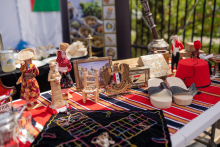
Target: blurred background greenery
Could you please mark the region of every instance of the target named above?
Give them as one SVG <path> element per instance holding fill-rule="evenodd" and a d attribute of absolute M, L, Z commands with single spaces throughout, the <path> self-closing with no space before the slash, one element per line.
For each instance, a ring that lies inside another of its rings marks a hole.
<path fill-rule="evenodd" d="M 153 18 L 154 19 L 159 37 L 165 39 L 166 42 L 170 43 L 171 40 L 167 37 L 176 34 L 180 36 L 180 41 L 183 41 L 183 32 L 185 16 L 186 1 L 187 1 L 187 10 L 186 21 L 190 15 L 191 11 L 193 11 L 188 23 L 185 29 L 185 43 L 197 40 L 201 40 L 202 27 L 203 11 L 204 11 L 204 21 L 202 43 L 202 49 L 207 54 L 209 50 L 210 37 L 211 33 L 212 21 L 212 15 L 214 7 L 214 0 L 206 0 L 205 7 L 205 11 L 203 8 L 205 0 L 198 0 L 195 10 L 195 21 L 193 20 L 194 12 L 193 6 L 194 6 L 196 0 L 183 0 L 179 0 L 179 4 L 178 7 L 179 11 L 177 11 L 177 5 L 178 1 L 177 0 L 148 0 Z M 152 33 L 149 31 L 148 27 L 145 23 L 142 18 L 142 12 L 143 12 L 142 7 L 140 0 L 130 0 L 131 26 L 131 44 L 136 45 L 147 46 L 153 39 Z M 211 53 L 219 54 L 220 45 L 220 0 L 216 0 L 216 4 L 212 39 L 211 48 Z M 141 55 L 147 55 L 147 49 L 142 49 L 142 52 L 140 48 L 135 49 L 133 46 L 132 49 L 132 57 L 135 57 L 135 53 L 137 49 L 137 58 Z M 169 9 L 170 9 L 170 29 L 168 35 L 169 15 Z M 194 36 L 192 40 L 193 25 L 194 21 Z M 176 28 L 177 14 L 178 16 L 178 21 L 177 30 Z M 169 1 L 171 2 L 171 7 L 169 8 Z M 163 15 L 163 21 L 162 18 L 162 13 Z"/>

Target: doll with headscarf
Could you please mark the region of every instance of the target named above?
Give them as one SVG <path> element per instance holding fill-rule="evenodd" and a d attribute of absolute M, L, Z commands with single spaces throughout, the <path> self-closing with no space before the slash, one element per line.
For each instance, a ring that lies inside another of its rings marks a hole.
<path fill-rule="evenodd" d="M 172 72 L 174 68 L 174 64 L 176 64 L 176 70 L 178 65 L 180 55 L 179 54 L 179 50 L 180 52 L 183 48 L 184 50 L 184 45 L 180 42 L 178 37 L 179 36 L 176 35 L 172 36 L 173 41 L 172 39 L 171 43 L 171 49 L 172 59 L 171 66 L 172 64 L 171 68 L 172 66 Z"/>
<path fill-rule="evenodd" d="M 63 96 L 68 96 L 68 92 L 69 88 L 71 88 L 73 86 L 73 82 L 69 72 L 72 70 L 72 66 L 68 58 L 67 59 L 66 51 L 69 45 L 68 43 L 61 43 L 60 46 L 59 51 L 57 53 L 57 58 L 56 60 L 58 64 L 58 71 L 60 72 L 61 78 L 60 82 L 62 93 L 65 95 Z"/>
<path fill-rule="evenodd" d="M 193 51 L 191 55 L 191 58 L 195 58 L 202 59 L 208 62 L 210 75 L 212 75 L 211 66 L 212 66 L 210 62 L 207 60 L 212 57 L 213 57 L 213 54 L 208 55 L 204 54 L 201 54 L 199 51 L 199 50 L 201 47 L 201 43 L 198 39 L 197 41 L 194 41 L 194 47 L 196 50 L 197 51 Z"/>

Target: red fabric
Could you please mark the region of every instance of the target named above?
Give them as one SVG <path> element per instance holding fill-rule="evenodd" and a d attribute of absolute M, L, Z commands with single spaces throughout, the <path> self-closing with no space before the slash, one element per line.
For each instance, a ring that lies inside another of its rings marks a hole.
<path fill-rule="evenodd" d="M 31 6 L 31 11 L 33 11 L 35 0 L 30 0 Z"/>
<path fill-rule="evenodd" d="M 57 53 L 57 57 L 56 61 L 57 61 L 59 67 L 68 67 L 67 72 L 70 72 L 72 68 L 72 66 L 70 62 L 67 58 L 62 58 L 61 52 L 63 51 L 58 51 Z"/>
<path fill-rule="evenodd" d="M 8 94 L 6 93 L 9 91 L 0 86 L 0 96 Z"/>
<path fill-rule="evenodd" d="M 203 87 L 209 85 L 211 83 L 209 71 L 209 67 L 207 62 L 201 59 L 195 59 L 192 58 L 188 59 L 183 59 L 179 61 L 178 65 L 178 69 L 176 75 L 176 77 L 178 77 L 183 80 L 185 77 L 185 84 L 187 87 L 191 86 L 192 83 L 195 83 L 196 87 Z M 193 64 L 197 64 L 194 66 L 195 70 L 195 76 L 194 73 Z M 186 78 L 188 77 L 194 77 L 192 78 Z M 197 63 L 198 60 L 198 64 L 195 63 Z"/>
<path fill-rule="evenodd" d="M 179 41 L 177 40 L 175 43 L 175 47 L 180 49 L 179 50 L 180 52 L 183 48 L 184 50 L 184 45 Z M 171 42 L 171 48 L 173 52 L 173 46 Z"/>
<path fill-rule="evenodd" d="M 197 41 L 194 41 L 194 47 L 197 51 L 198 50 L 201 48 L 201 43 L 198 39 Z"/>

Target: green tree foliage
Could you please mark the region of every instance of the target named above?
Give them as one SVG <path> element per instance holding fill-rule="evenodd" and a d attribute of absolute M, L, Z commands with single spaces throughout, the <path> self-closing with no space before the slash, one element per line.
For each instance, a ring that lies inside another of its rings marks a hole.
<path fill-rule="evenodd" d="M 196 0 L 187 0 L 187 14 L 185 15 L 186 0 L 179 0 L 179 10 L 177 13 L 177 0 L 171 0 L 170 27 L 169 36 L 176 34 L 182 35 L 184 26 L 184 20 L 186 15 L 186 20 L 187 20 L 192 10 L 193 11 L 185 30 L 185 41 L 191 41 L 193 28 L 193 22 L 194 22 L 194 37 L 200 37 L 202 30 L 202 23 L 203 13 L 204 11 L 205 19 L 203 29 L 203 36 L 210 38 L 212 22 L 212 14 L 214 7 L 214 0 L 206 0 L 205 11 L 203 8 L 204 0 L 198 0 L 195 11 L 195 22 L 193 19 L 194 15 L 194 11 L 193 7 Z M 152 41 L 153 37 L 147 26 L 142 19 L 141 15 L 142 7 L 140 0 L 130 0 L 131 20 L 131 30 L 133 30 L 134 34 L 132 34 L 132 44 L 136 44 L 146 46 Z M 153 13 L 153 18 L 156 23 L 157 27 L 156 27 L 160 38 L 164 38 L 168 43 L 168 36 L 169 14 L 169 0 L 163 0 L 163 8 L 162 5 L 162 0 L 148 0 L 151 10 L 152 15 Z M 214 19 L 213 34 L 213 38 L 220 38 L 220 0 L 216 0 L 216 6 Z M 178 14 L 178 18 L 177 31 L 176 29 L 177 14 Z M 163 22 L 162 19 L 162 12 L 163 14 Z M 137 5 L 138 9 L 136 8 L 135 4 Z M 149 38 L 147 37 L 149 32 Z M 162 37 L 161 34 L 161 29 L 162 31 Z M 136 18 L 137 15 L 137 20 Z"/>

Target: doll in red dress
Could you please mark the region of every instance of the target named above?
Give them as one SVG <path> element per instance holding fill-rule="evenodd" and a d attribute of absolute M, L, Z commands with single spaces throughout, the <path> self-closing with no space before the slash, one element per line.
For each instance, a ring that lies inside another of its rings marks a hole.
<path fill-rule="evenodd" d="M 175 62 L 176 64 L 176 70 L 178 65 L 180 55 L 179 54 L 179 50 L 180 52 L 183 48 L 184 50 L 184 45 L 180 42 L 177 35 L 175 35 L 172 37 L 173 39 L 171 42 L 171 48 L 172 52 L 171 50 L 172 58 L 172 63 L 171 61 L 172 69 L 173 72 L 174 66 Z"/>
<path fill-rule="evenodd" d="M 72 70 L 72 66 L 70 62 L 67 57 L 66 52 L 67 49 L 69 45 L 68 43 L 61 43 L 60 46 L 59 51 L 57 53 L 57 58 L 56 60 L 58 64 L 58 71 L 60 72 L 61 78 L 60 82 L 62 93 L 65 95 L 63 96 L 68 96 L 68 92 L 69 88 L 71 88 L 73 86 L 73 82 L 69 72 Z"/>
<path fill-rule="evenodd" d="M 191 58 L 195 58 L 202 59 L 206 61 L 207 61 L 208 65 L 209 65 L 209 69 L 210 75 L 212 75 L 212 71 L 211 68 L 212 64 L 207 60 L 212 57 L 213 57 L 213 54 L 208 55 L 204 54 L 201 54 L 199 51 L 199 50 L 201 47 L 201 43 L 198 39 L 197 41 L 194 41 L 194 47 L 196 50 L 197 51 L 193 51 L 191 55 Z"/>
<path fill-rule="evenodd" d="M 29 49 L 25 49 L 19 52 L 18 57 L 18 59 L 22 61 L 21 65 L 20 70 L 22 73 L 22 74 L 17 83 L 17 84 L 21 83 L 21 99 L 25 100 L 26 104 L 27 102 L 28 107 L 31 107 L 35 105 L 33 104 L 37 104 L 37 99 L 40 95 L 40 91 L 38 83 L 35 77 L 39 75 L 39 71 L 37 67 L 33 64 L 32 63 L 32 57 L 33 59 L 35 55 L 35 51 L 33 49 L 27 48 Z"/>

